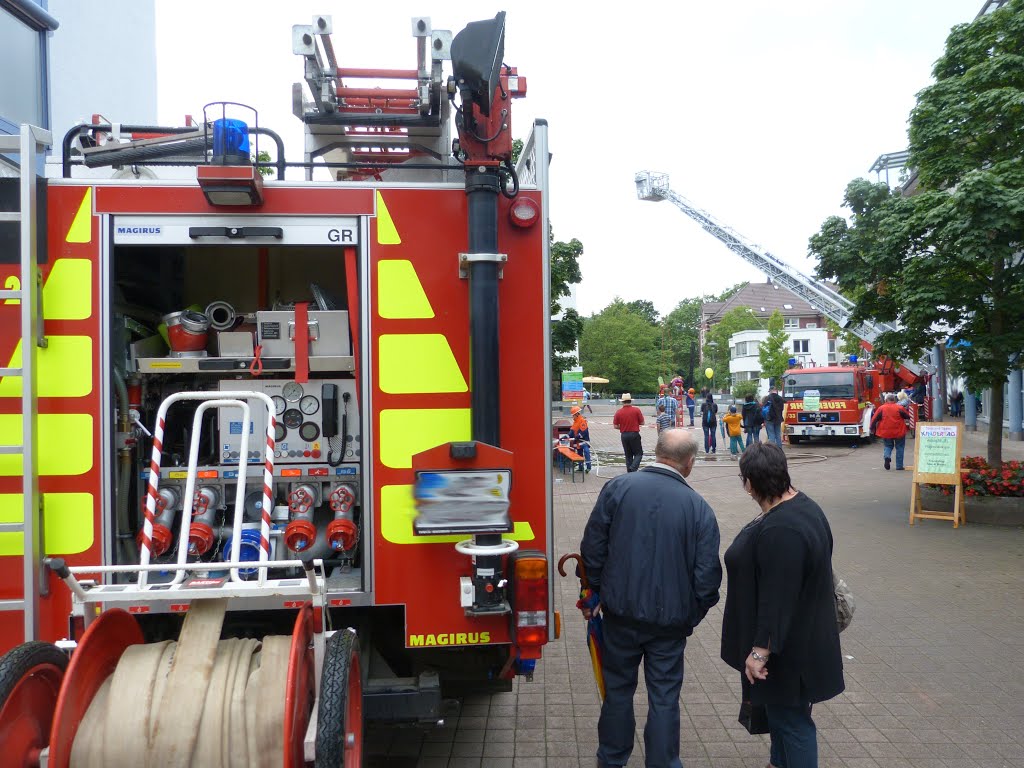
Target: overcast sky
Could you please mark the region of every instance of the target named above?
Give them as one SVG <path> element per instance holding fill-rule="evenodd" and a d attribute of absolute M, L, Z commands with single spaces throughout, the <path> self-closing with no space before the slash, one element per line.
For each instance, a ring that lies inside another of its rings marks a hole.
<path fill-rule="evenodd" d="M 257 107 L 261 123 L 284 136 L 290 161 L 302 159 L 301 123 L 291 115 L 291 83 L 302 79 L 302 59 L 291 53 L 291 25 L 309 23 L 314 13 L 333 14 L 335 50 L 343 67 L 415 68 L 415 44 L 410 32 L 410 17 L 429 14 L 434 27 L 458 32 L 467 22 L 507 11 L 505 60 L 528 78 L 528 95 L 513 105 L 513 134 L 523 139 L 536 116 L 549 120 L 552 157 L 551 214 L 556 240 L 578 239 L 585 245 L 577 305 L 584 315 L 601 310 L 615 297 L 650 300 L 664 314 L 684 298 L 719 291 L 739 281 L 765 279 L 668 202 L 638 202 L 633 181 L 636 170 L 669 172 L 671 188 L 754 242 L 810 274 L 807 241 L 827 216 L 838 213 L 845 184 L 867 172 L 878 155 L 906 148 L 907 118 L 917 92 L 927 84 L 951 26 L 974 19 L 982 0 L 683 0 L 616 4 L 472 0 L 390 0 L 373 3 L 274 1 L 235 3 L 189 0 L 157 0 L 158 107 L 161 124 L 179 124 L 185 114 L 200 115 L 204 103 L 230 99 Z"/>

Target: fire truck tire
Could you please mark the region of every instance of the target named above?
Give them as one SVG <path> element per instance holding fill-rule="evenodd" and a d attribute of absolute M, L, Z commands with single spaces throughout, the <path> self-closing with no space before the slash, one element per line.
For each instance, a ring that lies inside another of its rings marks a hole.
<path fill-rule="evenodd" d="M 48 744 L 51 725 L 61 684 L 68 662 L 68 657 L 53 644 L 33 641 L 16 647 L 0 658 L 0 742 L 3 746 L 5 764 L 16 766 L 35 766 L 39 764 L 39 751 Z"/>
<path fill-rule="evenodd" d="M 354 630 L 344 629 L 336 632 L 328 639 L 321 679 L 320 696 L 317 719 L 315 768 L 361 768 L 363 764 L 363 729 L 362 668 L 358 641 Z"/>

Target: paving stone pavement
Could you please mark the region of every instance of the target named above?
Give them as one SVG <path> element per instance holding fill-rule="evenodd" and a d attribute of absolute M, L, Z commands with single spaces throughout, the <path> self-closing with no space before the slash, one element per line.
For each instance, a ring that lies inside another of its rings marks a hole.
<path fill-rule="evenodd" d="M 881 445 L 814 444 L 788 448 L 794 485 L 822 504 L 835 536 L 834 565 L 855 593 L 858 608 L 852 625 L 842 636 L 846 693 L 814 707 L 822 768 L 1024 768 L 1024 529 L 968 525 L 956 530 L 942 521 L 920 521 L 912 528 L 907 525 L 911 472 L 885 472 L 881 465 Z M 584 639 L 584 622 L 575 607 L 578 588 L 575 578 L 556 578 L 555 607 L 563 616 L 563 637 L 548 646 L 532 683 L 516 680 L 513 692 L 466 699 L 441 729 L 374 729 L 368 734 L 369 766 L 397 768 L 591 768 L 595 763 L 598 698 Z M 682 695 L 681 754 L 685 768 L 763 768 L 767 762 L 767 736 L 749 736 L 736 721 L 739 704 L 739 675 L 718 659 L 723 599 L 689 639 Z M 724 550 L 756 510 L 740 486 L 736 463 L 720 453 L 715 461 L 700 461 L 689 480 L 717 512 Z M 602 484 L 622 469 L 607 463 L 580 483 L 555 472 L 556 553 L 577 551 L 582 531 Z M 622 454 L 618 436 L 610 426 L 613 405 L 600 403 L 590 417 L 593 442 L 598 451 Z M 644 766 L 642 733 L 647 706 L 642 674 L 636 698 L 637 740 L 629 767 Z M 967 435 L 966 452 L 984 455 L 984 433 Z M 1023 444 L 1004 442 L 1006 458 L 1024 458 Z M 646 451 L 654 451 L 654 429 L 643 435 Z M 908 441 L 908 464 L 914 442 Z"/>

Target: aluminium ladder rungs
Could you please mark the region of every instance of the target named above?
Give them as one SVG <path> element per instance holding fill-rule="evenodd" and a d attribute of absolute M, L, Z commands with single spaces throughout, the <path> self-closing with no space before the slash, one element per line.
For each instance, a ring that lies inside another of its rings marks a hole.
<path fill-rule="evenodd" d="M 24 450 L 22 445 L 0 445 L 0 455 L 22 455 Z"/>
<path fill-rule="evenodd" d="M 6 599 L 4 600 L 0 600 L 0 611 L 10 611 L 23 610 L 25 605 L 25 601 L 20 599 Z"/>
<path fill-rule="evenodd" d="M 0 223 L 11 222 L 20 222 L 21 218 L 20 212 L 0 212 Z"/>
<path fill-rule="evenodd" d="M 19 533 L 24 531 L 24 523 L 0 523 L 0 533 Z"/>
<path fill-rule="evenodd" d="M 0 300 L 22 300 L 22 290 L 0 290 Z"/>
<path fill-rule="evenodd" d="M 23 369 L 21 368 L 0 368 L 0 377 L 21 377 Z"/>

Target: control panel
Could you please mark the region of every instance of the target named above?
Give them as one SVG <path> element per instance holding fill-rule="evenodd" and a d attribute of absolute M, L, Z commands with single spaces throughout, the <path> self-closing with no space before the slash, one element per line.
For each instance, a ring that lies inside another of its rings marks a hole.
<path fill-rule="evenodd" d="M 301 383 L 285 379 L 271 380 L 229 380 L 220 382 L 220 392 L 251 391 L 262 392 L 271 397 L 275 407 L 275 464 L 289 464 L 359 462 L 361 455 L 360 421 L 355 396 L 355 382 L 351 379 L 319 379 Z M 222 408 L 218 410 L 220 462 L 224 464 L 236 463 L 239 458 L 243 428 L 249 433 L 247 452 L 249 462 L 262 463 L 265 449 L 266 417 L 265 407 L 252 407 L 250 422 L 244 426 L 240 409 Z"/>

